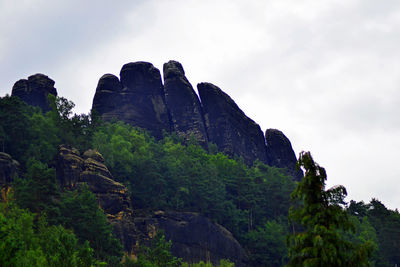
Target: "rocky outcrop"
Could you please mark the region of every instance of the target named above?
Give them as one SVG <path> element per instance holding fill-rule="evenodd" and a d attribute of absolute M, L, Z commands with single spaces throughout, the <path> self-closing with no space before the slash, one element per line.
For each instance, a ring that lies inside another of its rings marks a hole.
<path fill-rule="evenodd" d="M 128 254 L 136 254 L 138 250 L 138 244 L 148 245 L 158 230 L 163 230 L 167 239 L 171 240 L 173 245 L 172 252 L 175 256 L 180 257 L 189 262 L 208 261 L 217 262 L 221 259 L 229 259 L 238 264 L 235 266 L 244 266 L 247 262 L 247 257 L 244 251 L 228 230 L 197 213 L 177 212 L 168 212 L 132 211 L 130 198 L 126 187 L 115 181 L 107 168 L 104 164 L 104 160 L 101 154 L 94 150 L 89 150 L 81 154 L 77 149 L 61 144 L 56 159 L 56 165 L 57 181 L 63 188 L 71 190 L 78 188 L 85 182 L 88 187 L 97 197 L 99 205 L 103 210 L 114 229 L 114 233 L 120 240 Z"/>
<path fill-rule="evenodd" d="M 264 137 L 259 125 L 245 115 L 232 99 L 219 88 L 211 83 L 199 83 L 198 89 L 203 108 L 205 120 L 209 141 L 216 144 L 220 151 L 232 156 L 237 155 L 242 157 L 246 163 L 250 165 L 257 159 L 263 162 L 267 162 Z"/>
<path fill-rule="evenodd" d="M 170 61 L 164 64 L 163 68 L 164 78 L 164 86 L 166 101 L 171 117 L 173 130 L 187 141 L 191 138 L 195 138 L 204 148 L 207 148 L 208 140 L 203 118 L 201 104 L 192 86 L 187 79 L 183 67 L 179 62 L 174 61 Z"/>
<path fill-rule="evenodd" d="M 112 176 L 108 169 L 104 164 L 104 160 L 101 154 L 94 150 L 88 150 L 81 155 L 77 149 L 66 145 L 61 145 L 56 156 L 56 174 L 59 185 L 63 188 L 69 190 L 73 190 L 79 188 L 85 182 L 89 189 L 97 196 L 97 200 L 100 206 L 106 215 L 109 221 L 113 225 L 115 235 L 120 239 L 125 248 L 128 253 L 132 252 L 136 245 L 135 233 L 136 231 L 132 218 L 131 203 L 127 188 L 123 185 L 113 180 Z"/>
<path fill-rule="evenodd" d="M 60 145 L 58 151 L 56 158 L 56 173 L 57 181 L 61 188 L 64 188 L 70 190 L 75 189 L 78 184 L 82 182 L 80 176 L 83 169 L 83 160 L 80 155 L 80 153 L 77 149 L 72 147 L 68 145 Z"/>
<path fill-rule="evenodd" d="M 104 160 L 101 154 L 94 150 L 89 150 L 81 154 L 75 148 L 65 145 L 60 145 L 56 159 L 56 170 L 57 180 L 61 188 L 72 190 L 85 183 L 89 186 L 88 187 L 97 197 L 100 206 L 108 216 L 117 216 L 118 213 L 123 212 L 131 213 L 131 204 L 127 188 L 123 185 L 113 180 L 112 176 L 108 169 L 104 164 Z"/>
<path fill-rule="evenodd" d="M 161 138 L 164 131 L 170 132 L 170 120 L 169 115 L 165 101 L 164 91 L 159 70 L 150 63 L 144 62 L 126 63 L 122 68 L 120 74 L 120 82 L 116 76 L 109 74 L 102 76 L 98 84 L 92 107 L 105 121 L 110 121 L 114 119 L 120 120 L 132 125 L 149 130 L 157 139 Z"/>
<path fill-rule="evenodd" d="M 182 258 L 185 262 L 194 263 L 201 261 L 210 261 L 215 264 L 222 259 L 228 259 L 233 262 L 235 262 L 235 266 L 247 266 L 248 259 L 244 250 L 230 232 L 220 225 L 214 223 L 209 219 L 197 213 L 188 212 L 160 211 L 143 214 L 137 214 L 134 219 L 135 224 L 140 233 L 144 234 L 140 239 L 147 241 L 154 236 L 158 229 L 162 229 L 167 239 L 172 240 L 172 251 L 173 255 Z"/>
<path fill-rule="evenodd" d="M 55 82 L 47 76 L 42 74 L 34 74 L 36 75 L 29 76 L 28 79 L 21 79 L 15 83 L 12 89 L 12 96 L 17 96 L 23 101 L 30 105 L 39 107 L 45 112 L 50 110 L 48 99 L 48 94 L 51 94 L 57 96 L 57 92 L 54 86 Z"/>
<path fill-rule="evenodd" d="M 257 159 L 267 164 L 287 169 L 289 174 L 297 180 L 301 178 L 300 172 L 295 170 L 295 157 L 292 151 L 289 140 L 282 141 L 281 145 L 286 148 L 281 148 L 274 140 L 278 142 L 279 138 L 267 137 L 267 141 L 271 143 L 266 147 L 265 138 L 260 126 L 245 115 L 232 99 L 219 88 L 211 83 L 198 83 L 198 90 L 201 102 L 186 77 L 182 65 L 176 61 L 169 61 L 163 65 L 164 79 L 164 86 L 162 85 L 159 70 L 149 63 L 145 62 L 128 63 L 123 66 L 120 74 L 121 80 L 111 74 L 105 74 L 100 78 L 93 101 L 92 109 L 98 112 L 104 120 L 109 121 L 114 119 L 121 120 L 129 124 L 149 130 L 157 139 L 161 138 L 163 131 L 172 131 L 187 141 L 191 138 L 195 138 L 204 148 L 208 149 L 208 142 L 215 143 L 220 151 L 232 157 L 237 156 L 242 157 L 246 164 L 251 165 Z"/>
<path fill-rule="evenodd" d="M 1 196 L 0 200 L 6 201 L 8 192 L 9 191 L 11 182 L 13 181 L 19 167 L 19 163 L 15 160 L 13 160 L 11 156 L 8 154 L 1 152 L 0 153 L 0 186 Z"/>
<path fill-rule="evenodd" d="M 301 180 L 303 176 L 302 170 L 297 170 L 296 165 L 297 160 L 290 141 L 282 132 L 276 129 L 267 129 L 265 134 L 267 154 L 269 163 L 269 165 L 274 166 L 280 168 L 286 169 L 287 174 L 295 180 Z"/>

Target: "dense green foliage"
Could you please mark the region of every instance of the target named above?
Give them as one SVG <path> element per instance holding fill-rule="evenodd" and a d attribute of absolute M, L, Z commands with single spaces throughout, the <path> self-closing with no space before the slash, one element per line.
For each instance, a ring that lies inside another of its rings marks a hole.
<path fill-rule="evenodd" d="M 61 226 L 48 226 L 45 217 L 41 217 L 38 223 L 35 223 L 35 214 L 17 207 L 13 202 L 9 203 L 0 203 L 0 261 L 2 266 L 50 266 L 92 266 L 98 263 L 93 256 L 93 251 L 89 246 L 87 242 L 80 244 L 72 231 L 66 229 Z"/>
<path fill-rule="evenodd" d="M 31 240 L 24 246 L 25 250 L 8 254 L 7 262 L 22 260 L 21 255 L 32 261 L 51 262 L 43 249 L 56 249 L 45 244 L 40 245 L 40 239 L 47 235 L 50 243 L 65 238 L 65 246 L 70 246 L 70 253 L 53 251 L 53 255 L 67 255 L 76 267 L 75 262 L 86 261 L 81 266 L 89 266 L 103 261 L 117 266 L 122 254 L 121 244 L 111 235 L 111 227 L 96 203 L 95 198 L 86 188 L 73 192 L 65 192 L 58 188 L 55 181 L 54 158 L 60 144 L 69 144 L 83 151 L 93 147 L 101 152 L 114 178 L 128 187 L 133 207 L 143 209 L 158 209 L 200 212 L 230 230 L 249 254 L 250 262 L 256 266 L 281 266 L 287 263 L 289 251 L 286 242 L 286 236 L 295 229 L 301 229 L 298 225 L 288 224 L 288 211 L 291 203 L 290 194 L 297 185 L 279 169 L 257 162 L 250 168 L 239 159 L 232 159 L 216 151 L 214 144 L 209 144 L 209 152 L 203 150 L 194 139 L 186 146 L 177 136 L 165 134 L 163 140 L 156 140 L 146 132 L 120 122 L 104 123 L 93 114 L 72 115 L 73 103 L 63 98 L 49 97 L 53 110 L 45 114 L 39 109 L 28 106 L 17 98 L 7 96 L 0 99 L 0 150 L 9 154 L 21 164 L 20 178 L 14 181 L 15 210 L 25 221 L 15 222 L 15 231 L 7 235 L 0 231 L 0 236 L 17 240 L 24 230 L 17 225 L 26 224 L 27 237 L 32 236 L 38 254 L 32 251 Z M 321 245 L 317 234 L 324 230 L 322 250 L 331 241 L 335 252 L 345 248 L 349 255 L 367 241 L 375 250 L 370 261 L 371 266 L 392 266 L 400 263 L 400 213 L 389 210 L 377 200 L 372 200 L 369 204 L 350 202 L 347 215 L 343 188 L 324 191 L 325 172 L 315 164 L 319 173 L 314 177 L 318 183 L 301 182 L 294 195 L 303 200 L 302 195 L 311 194 L 316 199 L 307 199 L 308 207 L 292 214 L 293 221 L 297 219 L 307 231 L 311 225 L 318 226 L 303 243 Z M 168 259 L 164 262 L 176 262 L 169 251 L 170 243 L 160 238 L 138 258 L 135 266 L 161 266 L 155 259 Z M 1 219 L 8 228 L 14 217 L 2 209 Z M 222 261 L 219 266 L 231 266 L 231 263 Z M 199 263 L 192 266 L 209 266 L 209 263 Z M 291 249 L 291 259 L 299 251 Z M 2 239 L 0 246 L 4 245 L 7 239 Z M 58 266 L 70 266 L 66 263 Z"/>
<path fill-rule="evenodd" d="M 264 263 L 271 266 L 275 262 L 282 263 L 287 253 L 285 243 L 280 240 L 263 240 L 271 238 L 270 234 L 274 235 L 268 227 L 279 221 L 279 233 L 284 237 L 287 232 L 286 216 L 290 203 L 290 193 L 294 188 L 294 183 L 278 169 L 257 162 L 250 168 L 241 161 L 233 160 L 220 153 L 209 154 L 197 144 L 183 145 L 176 136 L 165 136 L 163 140 L 157 141 L 148 135 L 133 127 L 120 123 L 105 123 L 94 132 L 93 139 L 93 147 L 99 150 L 104 156 L 106 164 L 110 169 L 116 179 L 129 186 L 133 206 L 137 208 L 164 209 L 171 209 L 181 211 L 196 211 L 202 213 L 228 228 L 240 242 L 246 246 L 248 250 L 252 252 L 252 260 Z M 261 247 L 253 242 L 261 242 L 269 252 L 262 251 Z M 272 243 L 280 246 L 272 249 L 267 245 Z"/>
<path fill-rule="evenodd" d="M 171 253 L 171 241 L 166 241 L 163 233 L 159 231 L 151 241 L 151 245 L 149 247 L 145 246 L 141 246 L 141 252 L 136 260 L 129 260 L 128 258 L 124 265 L 126 267 L 177 267 L 181 266 L 182 260 L 173 256 Z"/>
<path fill-rule="evenodd" d="M 107 220 L 103 212 L 99 209 L 95 195 L 88 190 L 86 186 L 72 192 L 63 192 L 56 186 L 55 179 L 55 171 L 43 164 L 34 160 L 29 160 L 28 171 L 24 179 L 16 179 L 14 186 L 15 196 L 16 202 L 20 207 L 28 209 L 35 214 L 38 219 L 45 215 L 51 224 L 62 226 L 73 231 L 81 244 L 87 242 L 93 250 L 96 259 L 115 265 L 118 264 L 122 256 L 122 247 L 118 240 L 112 236 L 112 229 Z"/>
<path fill-rule="evenodd" d="M 300 156 L 299 165 L 305 169 L 305 176 L 292 194 L 293 199 L 302 201 L 299 207 L 291 208 L 290 213 L 290 219 L 301 224 L 304 229 L 303 231 L 292 234 L 289 240 L 289 261 L 288 266 L 369 266 L 369 259 L 374 248 L 373 242 L 369 240 L 360 244 L 347 240 L 340 231 L 346 232 L 352 230 L 353 225 L 349 219 L 346 210 L 341 206 L 347 193 L 345 188 L 340 186 L 325 190 L 326 173 L 324 169 L 314 162 L 310 153 L 305 153 Z"/>

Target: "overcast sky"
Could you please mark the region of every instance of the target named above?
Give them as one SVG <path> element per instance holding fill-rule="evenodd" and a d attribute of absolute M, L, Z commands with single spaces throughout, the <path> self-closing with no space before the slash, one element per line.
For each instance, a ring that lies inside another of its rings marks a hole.
<path fill-rule="evenodd" d="M 194 87 L 200 82 L 210 82 L 218 86 L 232 97 L 243 111 L 264 129 L 275 128 L 282 130 L 291 141 L 297 155 L 301 150 L 312 151 L 315 160 L 328 171 L 327 187 L 342 183 L 347 189 L 350 199 L 369 201 L 375 196 L 391 209 L 400 208 L 400 165 L 399 161 L 400 141 L 400 1 L 396 0 L 210 0 L 81 1 L 69 0 L 0 0 L 0 97 L 10 93 L 15 81 L 36 73 L 43 73 L 55 80 L 58 94 L 76 103 L 75 113 L 89 113 L 98 80 L 105 72 L 118 75 L 123 64 L 136 61 L 149 61 L 162 71 L 162 64 L 172 59 L 182 63 L 188 78 Z"/>

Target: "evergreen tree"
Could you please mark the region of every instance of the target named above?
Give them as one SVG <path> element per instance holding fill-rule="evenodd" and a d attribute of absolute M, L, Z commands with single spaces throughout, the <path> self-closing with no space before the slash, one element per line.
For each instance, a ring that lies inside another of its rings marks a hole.
<path fill-rule="evenodd" d="M 76 190 L 72 192 L 65 192 L 61 200 L 60 209 L 62 217 L 60 217 L 60 222 L 68 229 L 72 229 L 81 242 L 89 241 L 90 247 L 94 248 L 94 256 L 100 260 L 105 261 L 113 266 L 118 265 L 121 259 L 123 249 L 121 243 L 112 234 L 112 227 L 108 222 L 104 213 L 98 206 L 95 195 L 88 190 L 87 186 L 83 186 L 80 190 Z"/>
<path fill-rule="evenodd" d="M 328 190 L 325 190 L 326 173 L 324 168 L 315 163 L 309 152 L 301 154 L 297 164 L 305 169 L 305 176 L 292 194 L 292 199 L 301 201 L 300 207 L 290 208 L 290 217 L 291 221 L 299 223 L 304 229 L 302 232 L 294 233 L 289 237 L 289 261 L 288 266 L 330 266 L 334 267 L 347 266 L 369 266 L 369 259 L 373 251 L 373 243 L 369 241 L 362 244 L 355 244 L 345 240 L 339 231 L 351 231 L 353 227 L 346 212 L 340 204 L 343 203 L 346 194 L 346 189 L 342 186 L 338 186 Z"/>

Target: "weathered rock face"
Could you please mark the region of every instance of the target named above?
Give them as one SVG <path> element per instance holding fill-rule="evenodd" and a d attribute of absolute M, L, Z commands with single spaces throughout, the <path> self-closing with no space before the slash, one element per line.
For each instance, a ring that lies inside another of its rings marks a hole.
<path fill-rule="evenodd" d="M 115 216 L 121 212 L 131 212 L 130 208 L 131 206 L 127 188 L 121 184 L 113 180 L 112 175 L 104 164 L 104 160 L 100 153 L 94 150 L 89 150 L 81 155 L 78 150 L 72 147 L 64 145 L 60 145 L 56 160 L 56 168 L 57 180 L 61 187 L 67 189 L 75 189 L 83 183 L 86 183 L 91 191 L 96 194 L 100 206 L 108 216 Z"/>
<path fill-rule="evenodd" d="M 13 160 L 11 156 L 8 154 L 1 152 L 0 153 L 0 187 L 1 195 L 0 200 L 6 201 L 8 192 L 9 191 L 11 182 L 13 181 L 19 167 L 19 163 L 15 160 Z"/>
<path fill-rule="evenodd" d="M 110 74 L 102 76 L 98 84 L 93 102 L 92 109 L 97 111 L 102 118 L 107 121 L 114 119 L 121 120 L 134 126 L 137 126 L 148 130 L 157 138 L 161 138 L 163 130 L 170 132 L 170 120 L 168 111 L 165 102 L 165 98 L 164 91 L 159 70 L 150 63 L 144 62 L 126 63 L 122 68 L 120 74 L 120 82 L 117 77 Z"/>
<path fill-rule="evenodd" d="M 280 131 L 275 129 L 267 129 L 265 134 L 266 142 L 267 153 L 270 165 L 273 166 L 286 169 L 288 175 L 290 175 L 295 180 L 301 180 L 303 176 L 302 170 L 296 170 L 296 164 L 297 160 L 291 144 L 289 139 Z"/>
<path fill-rule="evenodd" d="M 186 262 L 196 263 L 200 261 L 210 261 L 215 264 L 222 259 L 229 259 L 235 263 L 235 266 L 247 266 L 248 259 L 244 250 L 230 232 L 220 225 L 214 223 L 209 219 L 197 213 L 168 211 L 168 212 L 158 211 L 151 214 L 135 216 L 134 222 L 140 232 L 145 234 L 140 239 L 147 240 L 154 235 L 159 228 L 164 231 L 166 238 L 172 241 L 172 253 L 176 256 L 181 258 Z"/>
<path fill-rule="evenodd" d="M 113 226 L 115 235 L 120 239 L 125 249 L 128 253 L 132 253 L 136 245 L 136 229 L 132 218 L 131 201 L 126 187 L 119 183 L 113 180 L 112 175 L 104 164 L 104 160 L 101 154 L 94 150 L 88 150 L 81 155 L 77 149 L 66 145 L 61 145 L 56 156 L 56 168 L 57 180 L 60 186 L 68 190 L 79 188 L 83 182 L 87 184 L 89 189 L 96 195 L 99 205 L 105 213 L 109 221 Z"/>
<path fill-rule="evenodd" d="M 122 87 L 121 83 L 117 77 L 111 74 L 104 74 L 100 79 L 98 83 L 95 96 L 94 96 L 92 109 L 99 111 L 99 115 L 102 115 L 104 119 L 108 120 L 117 115 L 116 110 L 121 107 L 122 95 L 121 96 Z"/>
<path fill-rule="evenodd" d="M 60 145 L 58 151 L 56 158 L 56 173 L 57 181 L 61 188 L 70 189 L 74 189 L 81 181 L 80 175 L 83 169 L 83 160 L 80 156 L 80 152 L 76 149 L 70 146 L 66 145 Z"/>
<path fill-rule="evenodd" d="M 39 107 L 45 112 L 50 110 L 48 99 L 48 94 L 52 94 L 57 96 L 57 92 L 54 86 L 55 82 L 47 76 L 42 74 L 34 74 L 36 75 L 29 76 L 28 79 L 21 79 L 15 83 L 12 89 L 12 96 L 17 96 L 23 101 L 30 105 Z"/>
<path fill-rule="evenodd" d="M 173 130 L 180 136 L 184 137 L 187 140 L 193 137 L 206 149 L 208 140 L 203 118 L 201 104 L 192 86 L 187 79 L 182 66 L 179 62 L 174 61 L 170 61 L 164 64 L 163 68 L 164 78 L 164 87 L 167 105 L 169 109 L 171 117 Z"/>
<path fill-rule="evenodd" d="M 264 137 L 259 125 L 245 115 L 232 99 L 220 89 L 214 85 L 209 83 L 199 83 L 198 88 L 203 108 L 206 126 L 210 142 L 214 143 L 218 146 L 219 150 L 231 156 L 236 155 L 241 156 L 247 164 L 252 164 L 257 158 L 263 162 L 267 162 Z"/>

